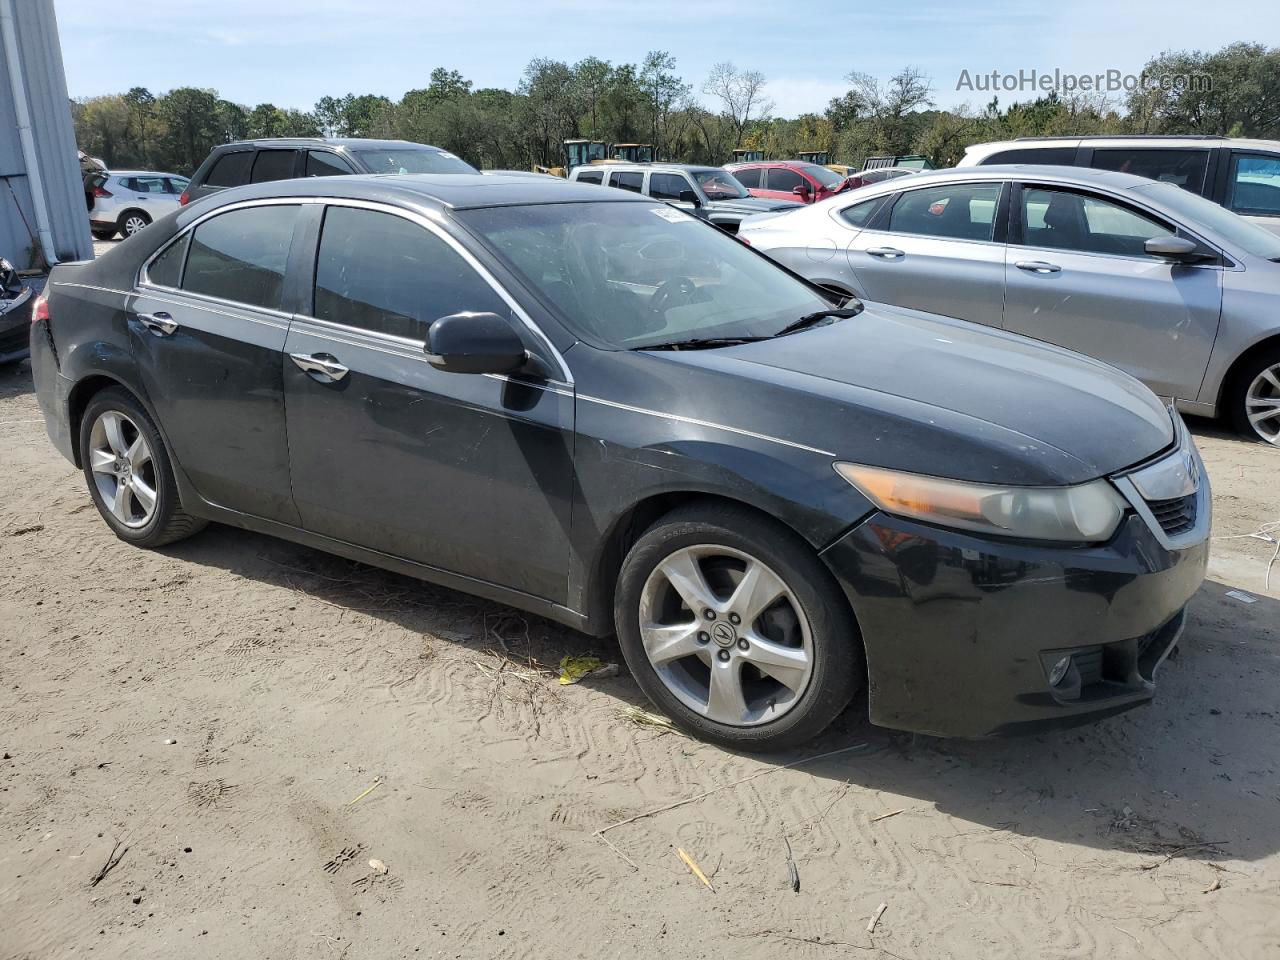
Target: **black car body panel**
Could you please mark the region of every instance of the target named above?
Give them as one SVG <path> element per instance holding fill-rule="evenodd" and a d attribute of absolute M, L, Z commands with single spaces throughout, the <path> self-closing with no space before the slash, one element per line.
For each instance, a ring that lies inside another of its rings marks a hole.
<path fill-rule="evenodd" d="M 1176 440 L 1169 413 L 1136 382 L 1096 362 L 988 329 L 874 305 L 858 316 L 771 340 L 714 350 L 636 351 L 602 349 L 584 342 L 452 214 L 471 207 L 611 202 L 662 205 L 618 190 L 538 179 L 444 175 L 333 178 L 269 183 L 219 193 L 183 208 L 92 262 L 56 267 L 50 281 L 49 321 L 31 325 L 38 399 L 56 448 L 77 462 L 78 418 L 90 393 L 105 383 L 121 383 L 151 412 L 170 451 L 184 509 L 519 606 L 595 634 L 611 633 L 611 597 L 624 540 L 675 503 L 706 496 L 747 505 L 789 526 L 820 555 L 842 587 L 864 635 L 873 721 L 906 729 L 977 736 L 1018 724 L 1120 709 L 1151 697 L 1149 676 L 1064 705 L 1049 695 L 1041 662 L 1043 650 L 1130 643 L 1176 621 L 1205 572 L 1205 536 L 1183 549 L 1168 549 L 1134 512 L 1106 545 L 1064 546 L 968 535 L 885 515 L 832 469 L 837 460 L 1006 484 L 1055 485 L 1082 483 L 1158 457 Z M 380 338 L 310 318 L 310 271 L 323 199 L 395 208 L 432 225 L 520 305 L 531 366 L 510 376 L 450 374 L 432 368 L 420 343 Z M 139 281 L 144 264 L 186 226 L 235 204 L 292 199 L 303 204 L 280 311 L 266 313 Z M 321 383 L 289 361 L 290 354 L 338 353 L 349 372 L 339 383 Z M 163 310 L 181 323 L 175 336 L 156 337 L 138 315 Z"/>

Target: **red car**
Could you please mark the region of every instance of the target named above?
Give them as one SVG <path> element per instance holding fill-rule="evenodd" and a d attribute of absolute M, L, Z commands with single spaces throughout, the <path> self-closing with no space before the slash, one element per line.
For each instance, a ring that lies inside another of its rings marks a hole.
<path fill-rule="evenodd" d="M 826 199 L 847 188 L 846 178 L 823 166 L 803 161 L 759 161 L 724 165 L 747 189 L 751 195 L 762 198 L 798 200 L 805 203 L 811 203 Z"/>

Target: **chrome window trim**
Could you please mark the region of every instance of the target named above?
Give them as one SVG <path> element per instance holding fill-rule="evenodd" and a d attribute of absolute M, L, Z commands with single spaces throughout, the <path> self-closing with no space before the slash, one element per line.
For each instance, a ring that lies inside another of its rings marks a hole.
<path fill-rule="evenodd" d="M 321 196 L 262 198 L 240 201 L 206 212 L 186 226 L 147 259 L 139 270 L 136 285 L 160 286 L 150 283 L 148 273 L 149 265 L 183 235 L 193 230 L 208 219 L 236 210 L 257 206 L 319 204 L 365 209 L 397 216 L 423 227 L 443 241 L 473 269 L 508 306 L 530 332 L 547 350 L 563 374 L 562 383 L 572 386 L 575 382 L 570 368 L 560 352 L 519 303 L 478 259 L 458 241 L 430 218 L 420 213 L 386 203 L 349 198 Z M 267 309 L 209 297 L 215 302 L 258 310 Z M 292 315 L 278 311 L 266 311 L 290 319 Z M 175 290 L 183 296 L 202 296 L 182 290 Z M 308 318 L 322 323 L 318 318 Z"/>
<path fill-rule="evenodd" d="M 741 428 L 685 416 L 647 409 L 588 395 L 578 394 L 579 399 L 630 412 L 652 416 L 687 424 L 720 430 L 755 439 L 779 444 L 808 452 L 830 457 L 834 457 L 836 453 L 800 443 Z"/>
<path fill-rule="evenodd" d="M 174 289 L 152 284 L 140 285 L 128 295 L 150 298 L 178 306 L 187 307 L 209 313 L 230 318 L 259 324 L 282 330 L 288 330 L 290 316 L 282 312 Z M 270 315 L 284 322 L 279 322 L 220 309 L 216 306 L 227 307 L 247 312 L 254 311 Z M 175 297 L 167 294 L 178 294 L 181 298 Z"/>

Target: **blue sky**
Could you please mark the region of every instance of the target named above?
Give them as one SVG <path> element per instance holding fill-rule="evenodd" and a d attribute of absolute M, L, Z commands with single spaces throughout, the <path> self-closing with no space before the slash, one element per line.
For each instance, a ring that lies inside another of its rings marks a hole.
<path fill-rule="evenodd" d="M 919 0 L 906 3 L 782 3 L 747 0 L 507 0 L 375 3 L 364 0 L 229 0 L 185 5 L 138 0 L 115 6 L 96 0 L 55 0 L 70 94 L 79 97 L 145 86 L 157 93 L 181 85 L 211 87 L 235 102 L 309 108 L 321 95 L 372 92 L 395 98 L 425 84 L 433 66 L 453 67 L 480 86 L 515 87 L 525 64 L 535 55 L 573 61 L 592 54 L 615 62 L 638 61 L 650 48 L 666 49 L 677 57 L 679 70 L 698 92 L 713 63 L 724 60 L 764 72 L 779 116 L 820 110 L 847 87 L 841 78 L 853 69 L 884 78 L 907 64 L 921 67 L 931 78 L 939 105 L 984 104 L 990 96 L 955 90 L 962 70 L 979 73 L 1061 69 L 1073 73 L 1136 72 L 1150 56 L 1168 49 L 1214 49 L 1241 38 L 1280 43 L 1280 4 L 1218 0 L 1164 0 L 1155 4 L 1089 0 L 1038 10 L 1024 0 L 989 0 L 976 10 L 973 5 Z"/>

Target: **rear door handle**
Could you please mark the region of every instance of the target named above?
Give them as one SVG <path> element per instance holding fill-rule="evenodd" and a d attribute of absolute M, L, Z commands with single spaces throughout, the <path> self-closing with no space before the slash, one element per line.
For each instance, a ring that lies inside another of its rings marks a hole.
<path fill-rule="evenodd" d="M 150 313 L 137 313 L 138 320 L 154 335 L 159 336 L 170 336 L 178 329 L 179 325 L 167 312 Z"/>
<path fill-rule="evenodd" d="M 904 251 L 897 248 L 889 247 L 874 247 L 866 249 L 866 253 L 871 256 L 883 259 L 898 259 L 905 256 Z"/>
<path fill-rule="evenodd" d="M 317 354 L 311 355 L 299 353 L 293 353 L 289 356 L 298 367 L 309 374 L 317 375 L 315 379 L 328 378 L 324 382 L 341 380 L 349 372 L 349 368 L 343 365 L 330 355 L 326 354 Z"/>
<path fill-rule="evenodd" d="M 1047 274 L 1057 273 L 1062 270 L 1059 265 L 1043 261 L 1019 261 L 1014 264 L 1019 269 L 1032 273 Z"/>

